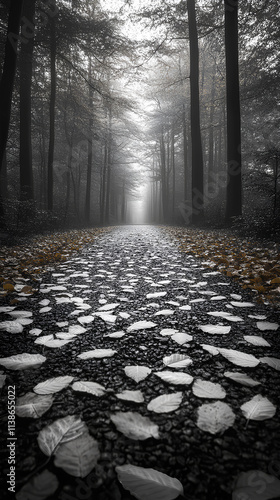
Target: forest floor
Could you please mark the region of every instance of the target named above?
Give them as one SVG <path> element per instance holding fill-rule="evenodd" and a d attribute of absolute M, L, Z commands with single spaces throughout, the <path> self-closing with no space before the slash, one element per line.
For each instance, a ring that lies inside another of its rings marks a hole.
<path fill-rule="evenodd" d="M 144 485 L 158 484 L 159 494 L 148 493 L 147 499 L 175 498 L 179 483 L 158 476 L 159 471 L 181 482 L 187 500 L 256 500 L 260 489 L 280 499 L 280 428 L 279 413 L 280 351 L 278 338 L 280 270 L 278 249 L 221 232 L 187 230 L 179 228 L 148 226 L 121 226 L 86 231 L 72 231 L 47 237 L 39 237 L 22 246 L 1 249 L 1 266 L 2 293 L 0 297 L 1 329 L 1 415 L 2 441 L 0 462 L 4 482 L 1 491 L 3 500 L 14 497 L 8 488 L 15 472 L 17 500 L 37 499 L 67 500 L 71 499 L 124 500 L 135 498 Z M 120 483 L 127 487 L 128 478 L 136 496 L 132 496 Z M 17 398 L 15 430 L 13 426 L 13 402 Z M 135 465 L 140 469 L 124 468 L 125 464 Z M 16 470 L 11 469 L 15 452 Z"/>

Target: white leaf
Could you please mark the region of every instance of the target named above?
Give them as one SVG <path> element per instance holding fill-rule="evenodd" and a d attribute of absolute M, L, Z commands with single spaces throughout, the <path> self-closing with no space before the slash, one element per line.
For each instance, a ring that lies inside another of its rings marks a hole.
<path fill-rule="evenodd" d="M 87 351 L 80 354 L 77 357 L 81 359 L 101 358 L 107 357 L 111 357 L 117 352 L 116 350 L 108 349 L 95 349 L 93 350 Z"/>
<path fill-rule="evenodd" d="M 128 333 L 135 331 L 147 329 L 153 328 L 157 326 L 158 325 L 150 321 L 139 321 L 134 323 L 126 329 Z"/>
<path fill-rule="evenodd" d="M 192 376 L 186 373 L 178 372 L 174 372 L 166 370 L 167 371 L 155 372 L 154 371 L 154 375 L 158 376 L 160 378 L 164 381 L 175 385 L 187 385 L 191 384 L 193 380 Z"/>
<path fill-rule="evenodd" d="M 201 344 L 201 347 L 208 352 L 213 355 L 218 355 L 219 353 L 219 349 L 214 346 L 206 344 Z"/>
<path fill-rule="evenodd" d="M 55 466 L 61 468 L 69 474 L 75 477 L 81 477 L 83 478 L 89 474 L 96 465 L 100 455 L 97 441 L 87 433 L 84 433 L 83 435 L 69 442 L 60 445 L 55 453 L 55 458 L 54 462 Z"/>
<path fill-rule="evenodd" d="M 69 385 L 72 381 L 74 377 L 70 376 L 61 376 L 53 378 L 52 378 L 45 380 L 45 381 L 38 384 L 33 388 L 33 391 L 38 394 L 52 394 L 60 391 Z"/>
<path fill-rule="evenodd" d="M 51 334 L 47 335 L 45 335 L 41 337 L 39 337 L 33 342 L 40 345 L 44 345 L 47 341 L 55 339 L 53 338 L 55 337 Z"/>
<path fill-rule="evenodd" d="M 103 396 L 106 391 L 105 387 L 97 383 L 89 381 L 77 381 L 72 385 L 72 389 L 75 391 L 86 392 L 95 396 Z"/>
<path fill-rule="evenodd" d="M 111 314 L 106 312 L 96 312 L 95 315 L 96 316 L 100 317 L 103 321 L 110 324 L 114 324 L 116 322 L 117 316 Z"/>
<path fill-rule="evenodd" d="M 52 307 L 46 306 L 48 307 L 44 307 L 39 310 L 39 313 L 43 314 L 44 313 L 50 312 L 52 309 Z"/>
<path fill-rule="evenodd" d="M 254 356 L 250 354 L 247 354 L 243 352 L 235 350 L 222 348 L 219 348 L 219 350 L 220 354 L 234 364 L 239 366 L 254 367 L 258 365 L 260 361 Z"/>
<path fill-rule="evenodd" d="M 202 430 L 211 433 L 211 434 L 222 433 L 228 428 L 232 426 L 235 420 L 235 416 L 230 407 L 226 403 L 219 401 L 209 404 L 204 404 L 198 408 L 198 415 L 197 426 Z"/>
<path fill-rule="evenodd" d="M 124 370 L 127 376 L 138 382 L 145 379 L 151 372 L 151 369 L 146 366 L 132 365 L 130 366 L 125 366 Z"/>
<path fill-rule="evenodd" d="M 259 321 L 258 323 L 257 321 L 257 326 L 261 331 L 272 330 L 270 331 L 275 331 L 279 328 L 279 324 L 277 323 L 267 322 L 263 321 Z"/>
<path fill-rule="evenodd" d="M 81 417 L 74 415 L 69 415 L 67 416 L 56 420 L 42 429 L 39 433 L 37 440 L 39 446 L 41 450 L 45 455 L 50 456 L 54 453 L 59 445 L 77 438 L 87 431 L 86 423 L 82 422 Z"/>
<path fill-rule="evenodd" d="M 116 332 L 104 335 L 104 337 L 117 338 L 122 338 L 125 334 L 126 336 L 126 332 L 122 331 L 117 331 L 119 332 Z"/>
<path fill-rule="evenodd" d="M 180 306 L 179 309 L 180 310 L 185 311 L 189 311 L 191 310 L 191 306 L 189 305 L 182 305 L 184 306 Z"/>
<path fill-rule="evenodd" d="M 117 466 L 115 469 L 118 475 L 119 480 L 125 489 L 127 489 L 139 500 L 172 500 L 183 494 L 183 487 L 179 480 L 170 477 L 165 474 L 152 469 L 144 468 L 128 464 L 129 465 Z"/>
<path fill-rule="evenodd" d="M 119 307 L 119 303 L 112 303 L 110 304 L 106 303 L 106 305 L 104 305 L 97 310 L 100 311 L 109 311 L 115 309 L 118 305 Z"/>
<path fill-rule="evenodd" d="M 8 313 L 8 314 L 14 318 L 28 318 L 32 317 L 33 313 L 29 311 L 20 310 L 16 310 Z"/>
<path fill-rule="evenodd" d="M 166 292 L 157 292 L 153 293 L 150 293 L 145 296 L 149 299 L 152 298 L 156 298 L 165 296 L 168 293 Z"/>
<path fill-rule="evenodd" d="M 21 397 L 17 398 L 16 403 L 16 415 L 20 417 L 38 418 L 44 414 L 52 405 L 53 399 L 52 395 L 46 395 L 42 396 L 30 392 Z"/>
<path fill-rule="evenodd" d="M 170 309 L 162 309 L 164 310 L 160 310 L 155 313 L 154 316 L 168 316 L 173 315 L 175 311 Z"/>
<path fill-rule="evenodd" d="M 273 357 L 263 357 L 258 360 L 262 363 L 268 364 L 271 367 L 278 371 L 280 371 L 280 359 Z"/>
<path fill-rule="evenodd" d="M 49 471 L 45 469 L 44 471 L 37 475 L 33 476 L 31 480 L 21 488 L 21 490 L 17 492 L 15 496 L 16 500 L 44 500 L 53 495 L 59 486 L 59 482 L 57 478 L 54 474 Z"/>
<path fill-rule="evenodd" d="M 82 316 L 78 318 L 79 323 L 84 324 L 88 324 L 93 322 L 95 318 L 94 317 L 94 316 L 89 315 L 87 316 Z"/>
<path fill-rule="evenodd" d="M 173 354 L 171 355 L 163 358 L 163 363 L 171 368 L 183 368 L 189 366 L 193 362 L 191 358 L 189 356 L 182 354 Z"/>
<path fill-rule="evenodd" d="M 36 336 L 40 335 L 41 332 L 42 334 L 42 329 L 35 328 L 31 330 L 30 329 L 29 334 Z"/>
<path fill-rule="evenodd" d="M 171 336 L 171 339 L 177 343 L 181 345 L 186 344 L 184 343 L 189 342 L 193 340 L 193 338 L 192 336 L 182 332 L 178 332 Z"/>
<path fill-rule="evenodd" d="M 201 379 L 197 379 L 194 383 L 192 389 L 193 393 L 198 397 L 206 398 L 219 399 L 224 399 L 226 396 L 226 392 L 222 387 L 220 384 L 207 381 Z"/>
<path fill-rule="evenodd" d="M 5 358 L 0 358 L 0 365 L 4 366 L 8 369 L 19 370 L 39 367 L 42 363 L 46 361 L 46 357 L 39 354 L 22 353 Z"/>
<path fill-rule="evenodd" d="M 274 476 L 265 473 L 265 472 L 258 470 L 252 470 L 240 473 L 236 480 L 234 485 L 234 489 L 232 495 L 232 500 L 269 500 L 277 497 L 278 499 L 280 492 L 280 480 Z"/>
<path fill-rule="evenodd" d="M 255 304 L 254 304 L 250 302 L 240 302 L 232 301 L 230 302 L 233 306 L 238 307 L 255 307 Z"/>
<path fill-rule="evenodd" d="M 182 392 L 176 392 L 178 393 L 165 394 L 157 397 L 150 401 L 146 408 L 150 411 L 152 411 L 158 413 L 165 413 L 169 412 L 174 411 L 179 407 L 182 401 Z"/>
<path fill-rule="evenodd" d="M 111 419 L 114 423 L 118 430 L 124 434 L 128 438 L 136 440 L 144 440 L 153 437 L 157 439 L 159 438 L 159 430 L 157 425 L 152 422 L 148 417 L 145 417 L 140 414 L 136 412 L 118 412 L 114 415 L 111 415 Z"/>
<path fill-rule="evenodd" d="M 244 334 L 244 338 L 247 342 L 257 346 L 265 346 L 270 347 L 270 344 L 263 338 L 259 336 L 252 335 L 246 336 Z"/>
<path fill-rule="evenodd" d="M 139 390 L 131 391 L 133 390 L 125 390 L 118 394 L 116 394 L 116 396 L 117 398 L 123 400 L 132 401 L 137 403 L 141 403 L 144 402 L 144 398 L 142 392 Z"/>
<path fill-rule="evenodd" d="M 209 324 L 207 325 L 200 325 L 199 328 L 204 332 L 210 334 L 218 334 L 220 335 L 227 334 L 230 332 L 231 328 L 230 326 L 218 325 L 213 325 Z"/>
<path fill-rule="evenodd" d="M 268 317 L 265 315 L 248 315 L 249 318 L 261 320 L 264 320 Z"/>
<path fill-rule="evenodd" d="M 271 418 L 275 415 L 276 411 L 276 407 L 266 398 L 258 394 L 253 397 L 252 399 L 241 406 L 241 410 L 244 416 L 249 420 L 253 420 L 262 421 Z"/>
<path fill-rule="evenodd" d="M 23 330 L 23 326 L 17 321 L 5 321 L 0 323 L 0 330 L 3 330 L 8 333 L 21 333 Z"/>
<path fill-rule="evenodd" d="M 211 297 L 211 299 L 209 300 L 214 301 L 222 300 L 226 299 L 226 296 L 219 295 L 217 296 Z"/>
<path fill-rule="evenodd" d="M 228 372 L 224 372 L 224 376 L 233 380 L 236 382 L 241 384 L 245 386 L 252 387 L 260 384 L 261 383 L 254 380 L 246 374 L 244 373 L 236 372 L 232 372 L 226 371 Z"/>
<path fill-rule="evenodd" d="M 171 336 L 178 332 L 178 330 L 170 328 L 165 328 L 160 331 L 160 335 L 165 336 Z"/>
<path fill-rule="evenodd" d="M 67 340 L 73 339 L 77 336 L 76 335 L 72 333 L 72 334 L 68 332 L 59 332 L 61 333 L 56 333 L 56 337 L 60 338 L 58 339 Z"/>
<path fill-rule="evenodd" d="M 131 315 L 129 313 L 123 312 L 119 312 L 119 316 L 124 319 L 128 319 Z"/>
<path fill-rule="evenodd" d="M 67 344 L 73 340 L 71 339 L 66 339 L 68 340 L 62 339 L 51 339 L 46 341 L 45 340 L 44 345 L 47 347 L 52 348 L 56 348 L 61 347 Z"/>
<path fill-rule="evenodd" d="M 80 325 L 72 325 L 70 326 L 69 327 L 68 332 L 72 334 L 78 335 L 79 334 L 85 333 L 87 331 L 86 328 L 85 328 Z"/>
<path fill-rule="evenodd" d="M 213 312 L 209 312 L 206 314 L 216 317 L 221 317 L 229 321 L 234 322 L 242 322 L 244 321 L 241 317 L 237 316 L 235 316 L 227 312 L 220 311 L 217 311 Z"/>

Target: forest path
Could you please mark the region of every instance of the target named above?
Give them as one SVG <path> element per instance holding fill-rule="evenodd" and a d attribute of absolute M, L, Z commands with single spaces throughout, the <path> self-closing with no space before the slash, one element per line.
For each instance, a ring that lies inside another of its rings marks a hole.
<path fill-rule="evenodd" d="M 17 398 L 32 392 L 33 404 L 38 404 L 36 394 L 54 394 L 48 410 L 36 419 L 18 416 L 16 423 L 18 488 L 46 459 L 37 442 L 38 433 L 58 419 L 71 415 L 80 415 L 98 444 L 100 455 L 96 468 L 81 481 L 61 471 L 74 451 L 66 453 L 61 466 L 51 463 L 45 467 L 59 479 L 60 487 L 50 499 L 82 498 L 81 484 L 91 499 L 100 500 L 135 498 L 120 488 L 116 478 L 115 466 L 127 463 L 158 470 L 181 480 L 187 498 L 199 500 L 230 500 L 234 479 L 240 472 L 255 469 L 268 473 L 279 472 L 279 369 L 278 325 L 272 307 L 253 303 L 249 294 L 219 272 L 208 270 L 194 257 L 179 251 L 177 242 L 171 239 L 163 229 L 151 226 L 123 226 L 106 233 L 43 278 L 39 293 L 16 305 L 13 309 L 2 310 L 6 320 L 22 321 L 23 332 L 2 332 L 2 357 L 27 353 L 43 355 L 46 359 L 39 367 L 30 369 L 30 360 L 24 360 L 20 368 L 3 363 L 8 385 L 15 386 Z M 250 421 L 242 405 L 258 394 L 270 400 L 251 403 L 254 408 Z M 102 385 L 89 394 L 85 385 L 73 386 L 73 382 L 93 382 Z M 239 382 L 230 378 L 233 372 L 243 373 Z M 6 457 L 2 464 L 2 471 L 7 472 Z M 157 426 L 153 431 L 149 430 L 151 422 Z M 7 394 L 1 396 L 5 405 Z M 2 423 L 6 430 L 6 420 L 2 418 Z M 141 416 L 149 419 L 142 423 Z M 18 400 L 19 407 L 25 403 Z"/>

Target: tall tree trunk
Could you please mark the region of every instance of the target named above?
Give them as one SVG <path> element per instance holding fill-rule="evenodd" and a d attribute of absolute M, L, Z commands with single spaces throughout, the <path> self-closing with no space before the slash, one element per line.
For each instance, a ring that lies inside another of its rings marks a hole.
<path fill-rule="evenodd" d="M 91 86 L 89 86 L 89 110 L 90 114 L 89 121 L 88 147 L 88 151 L 87 174 L 86 187 L 85 210 L 85 220 L 86 224 L 90 225 L 90 216 L 91 194 L 91 189 L 92 167 L 92 162 L 93 154 L 92 150 L 93 146 L 92 136 L 93 122 L 92 114 L 93 110 L 93 91 Z M 91 82 L 91 59 L 89 56 L 89 82 Z"/>
<path fill-rule="evenodd" d="M 48 193 L 47 199 L 48 205 L 48 210 L 51 211 L 53 210 L 53 166 L 54 156 L 55 134 L 55 114 L 56 92 L 56 32 L 55 19 L 51 17 L 50 22 L 51 39 L 50 42 L 50 53 L 51 63 L 50 67 L 51 81 L 50 106 L 49 129 L 49 138 L 48 161 L 48 187 L 47 191 Z"/>
<path fill-rule="evenodd" d="M 29 201 L 34 202 L 33 174 L 32 165 L 32 144 L 31 123 L 32 119 L 31 106 L 32 65 L 34 41 L 34 35 L 25 42 L 21 44 L 20 61 L 20 197 L 21 201 Z M 23 14 L 26 19 L 30 20 L 34 18 L 35 14 L 35 0 L 24 1 Z M 30 207 L 31 211 L 34 207 Z"/>
<path fill-rule="evenodd" d="M 172 208 L 171 206 L 172 212 L 172 220 L 174 223 L 175 215 L 175 180 L 176 182 L 175 173 L 175 139 L 174 122 L 172 123 L 171 136 L 171 161 L 172 181 Z"/>
<path fill-rule="evenodd" d="M 0 84 L 0 173 L 1 171 L 2 165 L 7 143 L 11 112 L 12 98 L 17 59 L 17 44 L 19 36 L 20 23 L 21 19 L 23 3 L 24 0 L 11 0 L 8 21 L 7 36 L 5 46 L 5 51 L 3 69 Z M 5 217 L 3 203 L 1 196 L 0 197 L 0 229 L 6 229 Z"/>
<path fill-rule="evenodd" d="M 184 198 L 185 202 L 187 201 L 188 197 L 188 185 L 189 181 L 188 168 L 188 145 L 187 130 L 186 117 L 186 113 L 185 104 L 183 104 L 182 122 L 183 126 L 183 154 L 184 174 Z"/>
<path fill-rule="evenodd" d="M 232 217 L 242 215 L 242 188 L 241 165 L 241 136 L 240 113 L 239 78 L 238 51 L 238 0 L 224 0 L 225 14 L 225 41 L 226 63 L 226 90 L 227 112 L 227 172 L 228 176 L 227 183 L 226 220 L 230 224 L 232 221 Z"/>
<path fill-rule="evenodd" d="M 214 163 L 214 126 L 213 126 L 215 107 L 215 68 L 213 74 L 212 78 L 211 97 L 209 120 L 209 121 L 208 154 L 208 184 L 212 181 L 213 183 Z"/>
<path fill-rule="evenodd" d="M 162 212 L 163 218 L 163 222 L 166 223 L 167 222 L 168 214 L 168 202 L 167 179 L 167 173 L 166 156 L 165 145 L 163 128 L 162 126 L 162 130 L 160 138 L 160 155 L 161 161 L 160 161 L 161 183 L 161 187 L 162 185 L 161 194 Z"/>
<path fill-rule="evenodd" d="M 192 151 L 192 222 L 196 224 L 202 221 L 203 217 L 204 194 L 203 177 L 203 157 L 201 136 L 200 121 L 199 85 L 199 59 L 198 40 L 195 7 L 195 0 L 188 0 L 187 5 L 188 10 L 189 28 L 190 56 L 190 82 L 191 104 L 191 129 Z"/>
<path fill-rule="evenodd" d="M 110 213 L 110 203 L 111 179 L 112 147 L 112 113 L 111 104 L 109 108 L 108 129 L 108 134 L 107 155 L 107 176 L 105 202 L 105 223 L 109 225 Z"/>

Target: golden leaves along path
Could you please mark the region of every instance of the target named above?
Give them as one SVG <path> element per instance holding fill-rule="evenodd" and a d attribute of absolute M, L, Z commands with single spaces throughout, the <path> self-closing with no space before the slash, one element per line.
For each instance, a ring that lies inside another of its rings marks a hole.
<path fill-rule="evenodd" d="M 123 226 L 89 231 L 74 231 L 34 240 L 29 246 L 7 249 L 5 270 L 2 275 L 0 380 L 2 413 L 1 418 L 2 435 L 6 440 L 8 414 L 7 397 L 12 386 L 16 397 L 15 451 L 17 469 L 11 471 L 4 443 L 1 459 L 1 472 L 19 500 L 30 498 L 56 500 L 91 498 L 98 500 L 159 499 L 173 500 L 183 494 L 191 500 L 238 500 L 246 494 L 251 499 L 257 498 L 256 486 L 261 477 L 266 499 L 280 496 L 279 390 L 280 374 L 279 329 L 277 308 L 257 301 L 260 291 L 249 292 L 230 276 L 238 271 L 233 239 L 228 240 L 208 232 L 146 226 Z M 276 250 L 272 248 L 270 261 L 265 251 L 249 265 L 256 253 L 240 260 L 243 270 L 255 271 L 267 279 L 267 291 L 274 298 L 278 294 Z M 12 498 L 7 488 L 3 492 L 3 499 Z"/>

